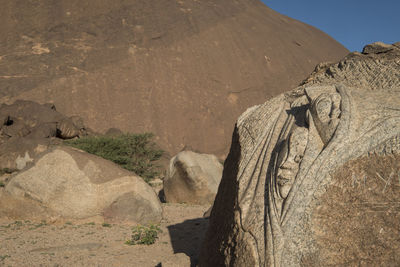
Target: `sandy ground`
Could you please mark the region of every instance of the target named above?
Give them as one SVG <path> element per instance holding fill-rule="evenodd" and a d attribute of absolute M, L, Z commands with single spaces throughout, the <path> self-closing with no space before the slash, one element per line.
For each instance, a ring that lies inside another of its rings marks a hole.
<path fill-rule="evenodd" d="M 201 242 L 207 228 L 208 220 L 202 217 L 203 213 L 210 207 L 202 206 L 179 204 L 163 204 L 164 218 L 160 225 L 161 231 L 159 238 L 154 245 L 137 245 L 131 246 L 124 244 L 131 236 L 131 225 L 112 225 L 108 227 L 98 224 L 75 224 L 68 222 L 63 224 L 23 221 L 0 221 L 0 266 L 139 266 L 143 267 L 152 266 L 192 266 L 196 265 Z"/>

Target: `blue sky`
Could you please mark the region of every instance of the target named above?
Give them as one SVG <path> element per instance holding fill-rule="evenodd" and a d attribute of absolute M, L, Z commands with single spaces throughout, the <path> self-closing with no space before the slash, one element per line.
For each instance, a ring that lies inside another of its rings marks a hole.
<path fill-rule="evenodd" d="M 336 0 L 332 1 L 318 0 L 262 0 L 267 6 L 280 13 L 311 25 L 327 33 L 338 41 L 351 51 L 361 51 L 364 45 L 374 42 L 379 41 L 391 44 L 400 41 L 400 0 L 363 0 Z"/>

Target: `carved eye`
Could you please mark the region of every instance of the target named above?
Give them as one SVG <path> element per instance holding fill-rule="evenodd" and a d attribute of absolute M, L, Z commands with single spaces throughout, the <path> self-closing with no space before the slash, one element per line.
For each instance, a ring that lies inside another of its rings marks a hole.
<path fill-rule="evenodd" d="M 300 163 L 303 157 L 303 155 L 296 155 L 294 159 L 295 164 L 296 163 Z"/>
<path fill-rule="evenodd" d="M 287 140 L 284 140 L 282 143 L 281 148 L 278 155 L 277 163 L 278 167 L 281 167 L 287 159 L 289 152 L 288 144 Z"/>
<path fill-rule="evenodd" d="M 328 122 L 330 118 L 331 109 L 332 107 L 332 103 L 331 99 L 327 98 L 322 98 L 317 102 L 316 109 L 317 115 L 321 122 Z"/>

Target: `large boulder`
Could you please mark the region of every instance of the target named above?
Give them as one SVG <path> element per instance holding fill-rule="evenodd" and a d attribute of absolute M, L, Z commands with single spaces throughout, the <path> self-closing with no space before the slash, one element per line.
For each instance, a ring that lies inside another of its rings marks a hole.
<path fill-rule="evenodd" d="M 172 158 L 164 181 L 164 191 L 166 202 L 198 204 L 212 204 L 216 195 L 221 178 L 223 169 L 222 165 L 218 160 L 216 156 L 207 154 L 200 154 L 190 151 L 182 151 Z"/>
<path fill-rule="evenodd" d="M 34 100 L 42 103 L 53 102 L 62 113 L 69 116 L 79 114 L 91 129 L 102 133 L 111 127 L 120 129 L 124 132 L 153 132 L 164 150 L 175 156 L 186 145 L 191 145 L 195 150 L 220 156 L 227 154 L 234 121 L 249 106 L 262 103 L 271 97 L 296 86 L 320 61 L 337 61 L 348 53 L 343 46 L 321 31 L 271 10 L 258 0 L 204 0 L 200 1 L 182 0 L 178 1 L 164 0 L 64 0 L 8 1 L 2 0 L 0 20 L 0 103 L 11 103 L 16 99 Z"/>
<path fill-rule="evenodd" d="M 341 62 L 318 68 L 304 84 L 292 91 L 274 98 L 262 105 L 252 107 L 239 117 L 234 131 L 230 153 L 226 161 L 223 176 L 210 218 L 210 225 L 202 249 L 200 266 L 398 266 L 400 262 L 400 242 L 398 238 L 400 226 L 399 200 L 400 196 L 399 178 L 400 172 L 400 66 L 400 49 L 394 45 L 385 50 L 368 48 L 365 54 L 351 54 Z"/>
<path fill-rule="evenodd" d="M 35 216 L 45 218 L 50 214 L 54 217 L 58 217 L 62 219 L 81 220 L 92 218 L 112 222 L 158 223 L 161 219 L 162 213 L 162 208 L 157 196 L 150 186 L 139 177 L 130 172 L 123 169 L 111 162 L 79 150 L 67 147 L 55 147 L 45 153 L 36 161 L 32 167 L 24 169 L 12 177 L 6 186 L 4 195 L 2 199 L 0 215 L 18 218 L 30 218 L 33 205 L 40 213 Z"/>

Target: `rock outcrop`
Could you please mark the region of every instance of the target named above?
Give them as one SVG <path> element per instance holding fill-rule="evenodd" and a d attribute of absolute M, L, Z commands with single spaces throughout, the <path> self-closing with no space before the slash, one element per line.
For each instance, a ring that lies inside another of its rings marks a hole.
<path fill-rule="evenodd" d="M 87 131 L 81 118 L 77 116 L 67 117 L 56 111 L 55 106 L 50 104 L 46 104 L 42 105 L 35 102 L 19 100 L 10 105 L 4 104 L 0 106 L 0 169 L 21 170 L 37 156 L 47 150 L 50 145 L 57 144 L 63 139 L 68 139 L 86 135 Z"/>
<path fill-rule="evenodd" d="M 398 238 L 400 212 L 398 202 L 400 198 L 399 176 L 400 172 L 400 50 L 396 45 L 374 44 L 364 49 L 365 54 L 353 53 L 338 63 L 320 66 L 303 85 L 286 94 L 282 94 L 261 105 L 252 107 L 239 117 L 233 136 L 231 150 L 225 165 L 223 176 L 210 218 L 210 226 L 203 246 L 200 266 L 342 266 L 355 265 L 378 266 L 397 266 L 400 262 L 400 242 Z"/>
<path fill-rule="evenodd" d="M 97 220 L 111 222 L 158 223 L 161 219 L 162 209 L 157 196 L 150 186 L 139 177 L 130 172 L 123 169 L 111 162 L 79 150 L 67 147 L 56 147 L 48 151 L 29 168 L 24 169 L 11 177 L 0 198 L 0 215 L 13 218 L 28 219 L 38 219 L 55 218 L 73 220 Z"/>
<path fill-rule="evenodd" d="M 218 160 L 216 156 L 207 154 L 200 154 L 190 151 L 182 151 L 172 158 L 163 183 L 166 202 L 179 203 L 202 204 L 212 204 L 214 201 L 222 175 L 223 166 Z"/>
<path fill-rule="evenodd" d="M 340 83 L 346 86 L 353 87 L 362 88 L 385 89 L 396 88 L 400 85 L 399 68 L 400 46 L 400 42 L 391 45 L 378 42 L 364 46 L 363 53 L 355 52 L 351 53 L 338 62 L 334 63 L 320 63 L 309 77 L 302 82 L 301 88 L 312 85 L 325 84 L 335 84 Z"/>
<path fill-rule="evenodd" d="M 279 14 L 265 6 L 259 0 L 204 0 L 200 1 L 140 0 L 90 0 L 86 1 L 68 0 L 38 0 L 33 2 L 19 1 L 1 1 L 2 11 L 0 17 L 0 103 L 12 103 L 16 99 L 34 100 L 40 103 L 53 102 L 60 112 L 69 116 L 79 114 L 88 126 L 97 132 L 104 132 L 111 127 L 120 129 L 124 132 L 154 132 L 158 137 L 157 142 L 173 156 L 186 145 L 192 146 L 194 150 L 222 156 L 228 151 L 234 120 L 249 106 L 262 103 L 271 97 L 295 86 L 310 73 L 316 64 L 323 61 L 336 61 L 349 53 L 344 47 L 322 32 L 308 25 Z"/>

